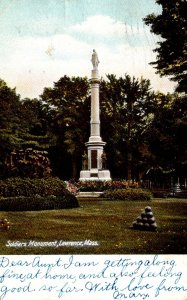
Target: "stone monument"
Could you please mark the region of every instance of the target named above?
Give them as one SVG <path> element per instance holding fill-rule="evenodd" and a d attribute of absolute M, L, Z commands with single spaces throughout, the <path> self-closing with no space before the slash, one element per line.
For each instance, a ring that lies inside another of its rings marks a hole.
<path fill-rule="evenodd" d="M 105 181 L 111 180 L 110 171 L 106 169 L 106 158 L 104 153 L 103 149 L 106 143 L 102 141 L 100 134 L 100 116 L 99 93 L 99 82 L 100 84 L 99 77 L 98 68 L 99 60 L 97 54 L 95 50 L 93 50 L 92 59 L 91 59 L 93 67 L 91 74 L 91 113 L 90 130 L 90 134 L 89 141 L 85 144 L 87 148 L 87 155 L 84 155 L 84 160 L 87 158 L 87 163 L 84 161 L 84 167 L 82 171 L 81 169 L 80 176 L 80 180 L 85 181 L 93 180 L 100 181 Z M 85 165 L 87 169 L 85 171 Z M 105 158 L 102 162 L 104 156 Z"/>

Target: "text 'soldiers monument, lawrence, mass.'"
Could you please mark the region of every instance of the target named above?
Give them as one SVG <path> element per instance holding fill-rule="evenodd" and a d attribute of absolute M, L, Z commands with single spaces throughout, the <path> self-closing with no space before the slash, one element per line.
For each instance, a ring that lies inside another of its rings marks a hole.
<path fill-rule="evenodd" d="M 106 143 L 102 141 L 100 134 L 100 116 L 99 93 L 99 82 L 100 84 L 99 77 L 98 68 L 99 60 L 97 54 L 95 50 L 93 50 L 92 59 L 93 69 L 91 73 L 91 109 L 90 134 L 89 141 L 85 144 L 87 147 L 87 152 L 83 156 L 83 169 L 80 173 L 80 180 L 101 180 L 99 181 L 111 180 L 110 171 L 106 169 L 106 158 L 103 149 Z"/>

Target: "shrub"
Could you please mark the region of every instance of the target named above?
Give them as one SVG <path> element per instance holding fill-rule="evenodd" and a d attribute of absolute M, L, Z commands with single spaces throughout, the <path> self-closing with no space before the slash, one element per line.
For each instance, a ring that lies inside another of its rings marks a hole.
<path fill-rule="evenodd" d="M 103 198 L 106 198 L 114 200 L 121 200 L 140 201 L 144 201 L 151 200 L 152 196 L 151 192 L 145 190 L 139 189 L 131 189 L 127 188 L 129 189 L 119 189 L 109 190 L 105 191 L 102 195 Z"/>
<path fill-rule="evenodd" d="M 62 195 L 65 191 L 66 190 L 66 186 L 65 182 L 55 177 L 49 177 L 51 178 L 41 179 L 33 179 L 25 178 L 27 179 L 17 178 L 11 178 L 4 180 L 0 180 L 0 197 L 9 197 L 24 196 L 28 196 L 39 195 L 44 196 L 53 195 L 58 196 Z"/>
<path fill-rule="evenodd" d="M 50 162 L 48 157 L 48 153 L 45 151 L 35 150 L 31 148 L 27 148 L 26 150 L 18 150 L 11 152 L 9 155 L 8 154 L 4 163 L 4 172 L 8 177 L 12 176 L 16 177 L 17 176 L 24 178 L 24 177 L 35 178 L 43 178 L 51 176 L 52 171 L 50 166 Z M 38 144 L 38 143 L 34 141 L 34 143 Z M 32 143 L 33 145 L 33 140 Z"/>
<path fill-rule="evenodd" d="M 32 197 L 28 197 L 22 196 L 18 197 L 2 198 L 0 200 L 0 210 L 3 211 L 35 211 L 44 210 L 63 209 L 67 209 L 72 208 L 79 207 L 79 205 L 76 197 L 67 191 L 64 195 L 60 196 L 56 196 L 52 195 L 51 196 L 43 197 L 36 195 Z"/>
<path fill-rule="evenodd" d="M 118 189 L 131 188 L 137 188 L 141 185 L 137 182 L 122 180 L 114 180 L 112 181 L 82 181 L 78 182 L 77 186 L 80 192 L 81 191 L 101 191 Z"/>
<path fill-rule="evenodd" d="M 78 182 L 77 186 L 80 192 L 81 191 L 91 191 L 89 192 L 96 191 L 103 191 L 103 186 L 107 184 L 106 182 L 98 181 L 81 181 L 79 182 Z"/>
<path fill-rule="evenodd" d="M 153 191 L 153 194 L 154 198 L 168 198 L 166 197 L 170 194 L 166 191 Z"/>

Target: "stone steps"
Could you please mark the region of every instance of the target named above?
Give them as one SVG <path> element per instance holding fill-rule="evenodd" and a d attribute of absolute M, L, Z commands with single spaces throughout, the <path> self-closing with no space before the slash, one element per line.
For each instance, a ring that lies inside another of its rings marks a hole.
<path fill-rule="evenodd" d="M 100 197 L 100 195 L 104 192 L 96 192 L 92 191 L 94 192 L 80 192 L 75 196 L 78 198 L 96 198 Z"/>

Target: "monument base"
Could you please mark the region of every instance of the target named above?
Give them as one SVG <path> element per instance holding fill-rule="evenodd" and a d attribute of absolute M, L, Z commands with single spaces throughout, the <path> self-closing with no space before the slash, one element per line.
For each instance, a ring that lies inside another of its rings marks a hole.
<path fill-rule="evenodd" d="M 109 181 L 111 180 L 110 171 L 108 170 L 102 170 L 92 169 L 90 170 L 82 170 L 80 173 L 80 179 L 78 180 L 83 181 Z"/>

